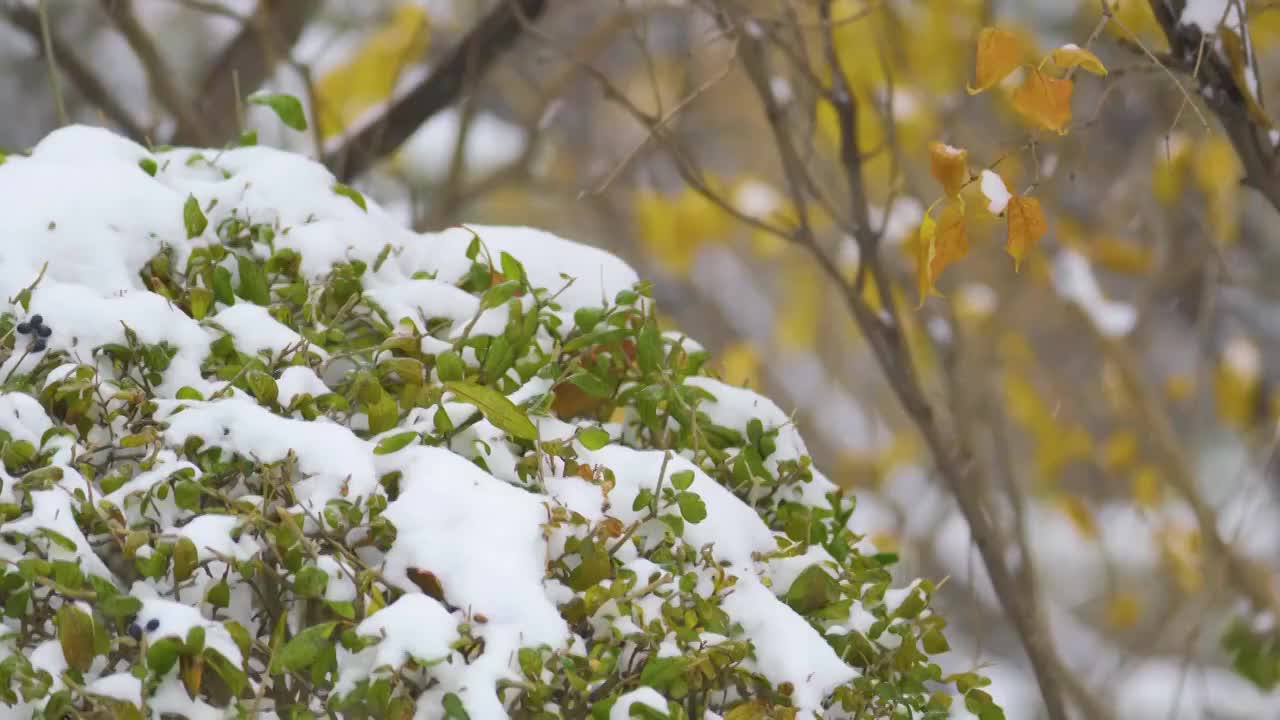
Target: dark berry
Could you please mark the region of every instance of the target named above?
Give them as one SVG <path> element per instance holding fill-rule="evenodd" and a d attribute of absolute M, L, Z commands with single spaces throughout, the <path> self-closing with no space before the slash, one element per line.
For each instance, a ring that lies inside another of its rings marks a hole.
<path fill-rule="evenodd" d="M 43 317 L 39 314 L 31 316 L 30 321 L 31 325 L 35 326 L 39 326 L 43 324 Z"/>
<path fill-rule="evenodd" d="M 47 325 L 42 325 L 36 329 L 36 334 L 42 338 L 46 338 L 50 336 L 53 330 Z"/>
<path fill-rule="evenodd" d="M 129 625 L 127 629 L 128 634 L 137 641 L 141 641 L 142 632 L 142 628 L 135 622 Z"/>
<path fill-rule="evenodd" d="M 44 339 L 36 339 L 31 346 L 31 352 L 36 353 L 44 351 L 48 345 Z"/>
<path fill-rule="evenodd" d="M 155 631 L 159 626 L 160 622 L 158 618 L 154 618 L 147 622 L 146 628 L 148 632 Z"/>
<path fill-rule="evenodd" d="M 29 334 L 32 330 L 32 325 L 27 322 L 22 322 L 17 325 L 17 332 L 21 334 Z"/>

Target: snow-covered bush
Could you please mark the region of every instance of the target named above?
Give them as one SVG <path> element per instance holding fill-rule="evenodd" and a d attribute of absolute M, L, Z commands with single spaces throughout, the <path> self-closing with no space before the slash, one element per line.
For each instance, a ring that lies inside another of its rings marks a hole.
<path fill-rule="evenodd" d="M 812 466 L 797 430 L 773 402 L 705 375 L 705 354 L 691 339 L 658 329 L 646 287 L 623 262 L 604 252 L 525 228 L 478 227 L 415 235 L 306 158 L 266 148 L 148 150 L 103 131 L 71 126 L 0 164 L 0 297 L 9 299 L 0 322 L 0 491 L 1 717 L 717 717 L 945 717 L 954 698 L 982 718 L 1001 717 L 974 673 L 945 678 L 928 656 L 947 650 L 942 619 L 929 611 L 930 582 L 890 589 L 892 554 L 876 553 L 848 524 L 854 504 Z"/>

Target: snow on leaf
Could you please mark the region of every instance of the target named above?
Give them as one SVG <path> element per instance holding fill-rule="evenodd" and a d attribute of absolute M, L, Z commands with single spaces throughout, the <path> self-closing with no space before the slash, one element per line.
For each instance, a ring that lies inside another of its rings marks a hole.
<path fill-rule="evenodd" d="M 967 150 L 955 147 L 939 142 L 934 142 L 929 144 L 929 150 L 932 176 L 943 186 L 945 192 L 952 197 L 957 196 L 962 188 L 969 180 L 969 172 L 967 162 Z"/>
<path fill-rule="evenodd" d="M 1052 51 L 1047 58 L 1055 65 L 1064 69 L 1080 68 L 1095 75 L 1104 76 L 1109 73 L 1099 58 L 1092 52 L 1073 44 L 1067 44 Z"/>
<path fill-rule="evenodd" d="M 980 182 L 981 191 L 988 201 L 987 209 L 993 215 L 1003 214 L 1009 201 L 1012 196 L 1001 176 L 990 170 L 984 170 L 981 175 Z"/>

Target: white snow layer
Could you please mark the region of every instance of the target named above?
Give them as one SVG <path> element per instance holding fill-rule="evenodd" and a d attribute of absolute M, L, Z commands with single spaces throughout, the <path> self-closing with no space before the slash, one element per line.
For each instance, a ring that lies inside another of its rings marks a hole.
<path fill-rule="evenodd" d="M 407 594 L 361 623 L 359 633 L 385 639 L 358 654 L 340 652 L 340 686 L 410 657 L 428 661 L 448 656 L 465 613 L 483 613 L 487 620 L 471 629 L 486 640 L 483 653 L 466 663 L 456 656 L 431 667 L 440 684 L 424 695 L 419 717 L 446 692 L 458 692 L 474 718 L 506 717 L 494 683 L 513 677 L 516 650 L 530 646 L 581 646 L 557 610 L 566 590 L 544 576 L 557 541 L 543 536 L 549 506 L 565 503 L 599 517 L 602 496 L 562 478 L 548 483 L 549 496 L 512 485 L 511 451 L 491 424 L 479 422 L 467 436 L 495 445 L 488 472 L 448 449 L 412 446 L 388 455 L 374 455 L 374 445 L 340 424 L 278 416 L 241 393 L 211 401 L 175 400 L 176 391 L 189 385 L 209 396 L 223 385 L 200 376 L 210 343 L 230 332 L 241 351 L 280 353 L 301 339 L 253 304 L 219 306 L 201 323 L 146 288 L 138 270 L 165 247 L 181 268 L 194 248 L 217 242 L 216 227 L 231 217 L 278 224 L 274 246 L 300 252 L 302 273 L 312 278 L 325 276 L 335 262 L 359 259 L 371 266 L 387 244 L 393 249 L 383 264 L 363 277 L 366 290 L 398 320 L 429 303 L 432 316 L 468 318 L 477 310 L 476 299 L 453 286 L 470 268 L 464 251 L 476 232 L 495 256 L 504 250 L 521 259 L 531 284 L 556 290 L 575 279 L 557 298 L 566 317 L 638 282 L 634 271 L 609 253 L 528 228 L 476 226 L 423 234 L 407 231 L 373 201 L 365 209 L 333 190 L 335 180 L 324 167 L 303 157 L 259 146 L 206 152 L 183 148 L 155 153 L 103 130 L 73 125 L 52 133 L 27 156 L 11 155 L 0 167 L 0 197 L 7 198 L 0 243 L 0 297 L 12 298 L 42 275 L 29 304 L 55 330 L 48 344 L 111 379 L 111 365 L 92 354 L 97 345 L 124 342 L 127 329 L 145 343 L 168 342 L 178 351 L 156 390 L 165 445 L 178 449 L 189 436 L 265 463 L 296 456 L 296 494 L 303 507 L 320 508 L 329 500 L 381 494 L 378 477 L 399 470 L 401 493 L 384 512 L 398 532 L 382 571 Z M 753 558 L 778 546 L 754 510 L 678 455 L 667 471 L 694 470 L 693 490 L 705 500 L 709 517 L 684 529 L 685 541 L 711 550 L 741 580 L 723 605 L 756 647 L 749 664 L 773 682 L 790 682 L 802 717 L 821 714 L 823 701 L 835 687 L 856 676 L 815 630 L 761 583 L 771 568 Z M 167 535 L 191 538 L 202 559 L 249 556 L 256 541 L 231 516 L 211 515 L 186 523 L 172 500 L 138 506 L 137 497 L 176 472 L 198 471 L 164 448 L 152 467 L 101 500 L 126 512 L 156 514 Z M 63 477 L 51 490 L 32 493 L 33 512 L 3 525 L 0 531 L 37 537 L 43 527 L 69 538 L 76 550 L 49 545 L 51 557 L 80 557 L 86 571 L 118 582 L 73 522 L 71 493 L 89 483 L 65 463 Z M 129 591 L 145 603 L 138 619 L 152 637 L 184 637 L 190 627 L 204 627 L 208 645 L 238 664 L 241 652 L 221 622 L 201 614 L 202 584 L 166 600 L 167 589 L 137 581 Z M 790 419 L 767 398 L 709 380 L 697 380 L 718 399 L 703 406 L 719 424 L 742 429 L 753 416 L 780 432 L 772 464 L 807 452 Z M 630 508 L 636 493 L 657 484 L 664 455 L 612 445 L 581 453 L 582 462 L 611 466 L 618 476 L 608 512 L 629 523 L 641 515 Z M 11 434 L 38 442 L 51 423 L 34 400 L 5 395 L 0 420 Z M 152 709 L 217 717 L 217 709 L 190 701 L 176 680 L 164 683 L 147 702 Z M 279 379 L 281 403 L 301 393 L 324 394 L 326 383 L 308 368 L 292 368 Z M 124 676 L 87 677 L 89 691 L 136 702 L 141 690 Z M 326 598 L 349 599 L 355 591 L 337 558 L 325 555 L 316 564 L 331 577 Z M 452 609 L 420 593 L 408 574 L 426 567 L 439 579 Z M 208 218 L 207 228 L 189 239 L 182 209 L 192 196 Z M 258 625 L 238 587 L 228 613 L 251 630 Z M 665 707 L 653 690 L 639 689 L 617 704 L 615 714 L 635 703 Z M 544 437 L 569 437 L 575 428 L 550 418 L 537 418 Z M 33 662 L 64 666 L 57 644 L 34 651 Z M 818 499 L 832 485 L 819 475 L 800 499 Z M 70 462 L 71 441 L 54 437 L 55 462 Z M 625 564 L 640 567 L 633 547 L 619 550 Z M 211 573 L 226 566 L 215 560 L 197 573 Z M 39 358 L 13 361 L 27 371 Z M 155 162 L 154 176 L 139 162 Z"/>

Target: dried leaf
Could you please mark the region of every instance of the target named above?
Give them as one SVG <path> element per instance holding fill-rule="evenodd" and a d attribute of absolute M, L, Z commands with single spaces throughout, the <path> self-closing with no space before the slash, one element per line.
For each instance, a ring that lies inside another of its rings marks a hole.
<path fill-rule="evenodd" d="M 969 248 L 963 203 L 953 200 L 945 206 L 936 221 L 927 214 L 921 226 L 917 256 L 917 266 L 921 305 L 928 294 L 936 294 L 935 284 L 943 269 L 966 255 Z"/>
<path fill-rule="evenodd" d="M 1055 65 L 1064 69 L 1079 68 L 1098 76 L 1106 76 L 1108 71 L 1096 55 L 1090 51 L 1073 44 L 1067 44 L 1051 52 L 1048 59 Z"/>
<path fill-rule="evenodd" d="M 1065 134 L 1067 126 L 1071 119 L 1071 102 L 1073 91 L 1073 82 L 1067 78 L 1059 79 L 1048 75 L 1037 69 L 1030 69 L 1024 82 L 1014 93 L 1013 102 L 1016 109 L 1030 121 L 1039 127 Z"/>
<path fill-rule="evenodd" d="M 939 142 L 932 142 L 929 146 L 932 176 L 941 184 L 948 195 L 954 197 L 958 195 L 961 189 L 969 180 L 969 172 L 967 164 L 967 150 L 955 147 Z"/>
<path fill-rule="evenodd" d="M 934 293 L 933 281 L 931 269 L 933 260 L 936 255 L 936 221 L 927 213 L 920 226 L 917 239 L 917 273 L 920 302 L 922 307 L 927 296 Z"/>
<path fill-rule="evenodd" d="M 1015 259 L 1015 270 L 1019 267 L 1021 262 L 1028 252 L 1047 231 L 1047 223 L 1038 199 L 1026 196 L 1014 196 L 1009 202 L 1006 211 L 1008 232 L 1007 241 L 1007 252 Z"/>
<path fill-rule="evenodd" d="M 1022 63 L 1025 53 L 1024 45 L 1021 40 L 1014 32 L 994 27 L 987 27 L 982 30 L 978 38 L 976 55 L 975 84 L 967 89 L 970 94 L 977 94 L 998 84 Z"/>

